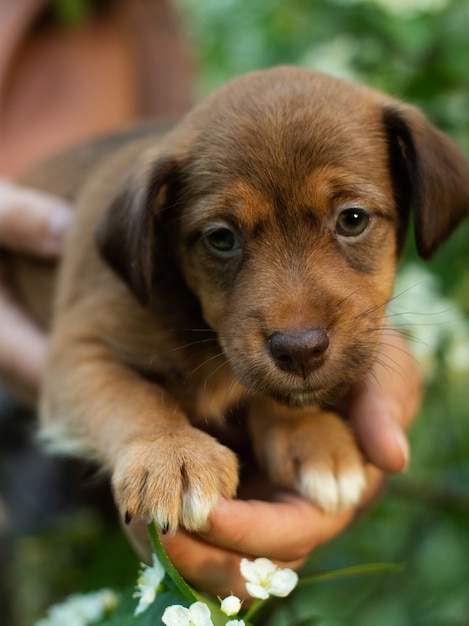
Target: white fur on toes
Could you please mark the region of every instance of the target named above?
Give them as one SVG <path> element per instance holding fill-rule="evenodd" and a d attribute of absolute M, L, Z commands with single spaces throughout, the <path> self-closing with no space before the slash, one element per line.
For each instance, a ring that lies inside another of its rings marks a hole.
<path fill-rule="evenodd" d="M 218 502 L 219 498 L 213 494 L 205 494 L 199 489 L 190 489 L 182 495 L 182 510 L 181 514 L 182 518 L 181 524 L 185 529 L 192 531 L 202 530 L 207 523 L 208 517 L 212 510 Z"/>
<path fill-rule="evenodd" d="M 337 475 L 331 471 L 314 469 L 304 470 L 300 474 L 297 487 L 300 494 L 317 504 L 323 510 L 328 513 L 334 513 L 348 509 L 352 507 L 358 503 L 366 487 L 366 478 L 364 469 L 356 467 L 355 468 L 341 472 Z"/>

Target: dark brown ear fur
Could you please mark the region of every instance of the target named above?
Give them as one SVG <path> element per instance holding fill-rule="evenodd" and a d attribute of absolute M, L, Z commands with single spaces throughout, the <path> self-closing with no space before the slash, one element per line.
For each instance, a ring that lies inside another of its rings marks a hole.
<path fill-rule="evenodd" d="M 391 166 L 394 176 L 398 208 L 403 214 L 408 215 L 409 209 L 413 209 L 416 245 L 421 258 L 428 260 L 437 249 L 469 213 L 469 163 L 451 140 L 431 125 L 421 113 L 412 106 L 385 106 L 384 119 L 390 144 Z"/>
<path fill-rule="evenodd" d="M 164 208 L 169 184 L 174 180 L 178 171 L 178 162 L 169 156 L 144 164 L 140 164 L 133 169 L 116 194 L 101 218 L 96 237 L 98 248 L 103 258 L 128 285 L 142 304 L 147 305 L 152 285 L 155 248 L 155 221 L 158 215 Z"/>

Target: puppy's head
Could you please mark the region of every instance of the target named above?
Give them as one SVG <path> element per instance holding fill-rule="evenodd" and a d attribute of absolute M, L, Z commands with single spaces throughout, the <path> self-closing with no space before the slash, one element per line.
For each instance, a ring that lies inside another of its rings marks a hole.
<path fill-rule="evenodd" d="M 395 263 L 402 247 L 409 215 L 413 213 L 417 250 L 427 260 L 469 211 L 469 166 L 453 143 L 436 129 L 414 108 L 397 102 L 380 93 L 310 71 L 284 67 L 250 74 L 232 81 L 188 115 L 169 138 L 166 155 L 154 160 L 147 154 L 112 203 L 104 217 L 97 240 L 103 256 L 127 282 L 141 303 L 147 303 L 153 288 L 154 260 L 161 239 L 172 242 L 176 263 L 189 289 L 197 296 L 208 325 L 218 332 L 219 340 L 235 373 L 248 388 L 269 395 L 286 404 L 301 405 L 329 400 L 362 377 L 372 363 L 382 337 L 383 317 L 392 292 Z"/>

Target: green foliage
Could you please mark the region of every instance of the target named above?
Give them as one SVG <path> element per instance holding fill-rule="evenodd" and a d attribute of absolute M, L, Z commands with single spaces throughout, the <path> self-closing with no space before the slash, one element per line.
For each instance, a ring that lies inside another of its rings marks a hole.
<path fill-rule="evenodd" d="M 194 41 L 199 61 L 201 91 L 205 92 L 236 74 L 281 63 L 292 63 L 324 70 L 361 81 L 423 106 L 431 118 L 440 126 L 453 133 L 464 146 L 469 148 L 469 73 L 467 69 L 469 62 L 469 7 L 466 0 L 421 1 L 363 0 L 259 0 L 251 3 L 247 0 L 179 0 L 186 23 Z"/>
<path fill-rule="evenodd" d="M 99 623 L 99 626 L 125 626 L 129 625 L 140 626 L 154 626 L 162 624 L 161 618 L 167 606 L 174 604 L 189 606 L 190 602 L 185 602 L 178 594 L 170 592 L 165 592 L 157 596 L 154 603 L 147 611 L 136 617 L 133 615 L 136 603 L 133 594 L 133 588 L 125 591 L 122 595 L 118 607 L 111 617 L 105 621 Z"/>
<path fill-rule="evenodd" d="M 53 10 L 59 21 L 66 25 L 78 25 L 89 19 L 93 12 L 93 4 L 92 0 L 53 0 L 52 5 Z"/>

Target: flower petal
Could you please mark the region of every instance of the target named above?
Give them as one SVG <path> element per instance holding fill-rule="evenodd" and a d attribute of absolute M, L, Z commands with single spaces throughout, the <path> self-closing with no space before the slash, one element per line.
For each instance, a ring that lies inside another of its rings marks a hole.
<path fill-rule="evenodd" d="M 276 567 L 274 563 L 268 559 L 261 556 L 253 561 L 243 558 L 240 564 L 240 572 L 245 579 L 251 582 L 267 582 L 271 575 L 276 571 Z"/>
<path fill-rule="evenodd" d="M 270 595 L 267 589 L 263 586 L 256 583 L 248 582 L 246 584 L 246 588 L 250 596 L 254 598 L 267 599 Z"/>
<path fill-rule="evenodd" d="M 139 602 L 134 612 L 134 616 L 140 615 L 142 613 L 154 602 L 156 594 L 156 590 L 151 587 L 141 588 L 141 593 L 140 597 Z"/>
<path fill-rule="evenodd" d="M 191 620 L 190 616 L 189 609 L 180 605 L 173 605 L 166 608 L 164 612 L 162 617 L 162 621 L 165 626 L 189 626 Z"/>
<path fill-rule="evenodd" d="M 270 586 L 269 590 L 271 594 L 280 597 L 285 597 L 291 593 L 291 592 L 296 586 L 298 582 L 298 574 L 294 571 L 288 568 L 278 569 L 272 576 L 270 580 Z"/>
<path fill-rule="evenodd" d="M 221 611 L 228 616 L 233 616 L 238 614 L 241 608 L 242 602 L 237 596 L 231 595 L 224 598 L 221 602 Z"/>
<path fill-rule="evenodd" d="M 247 580 L 249 581 L 253 579 L 255 570 L 253 561 L 251 561 L 245 558 L 242 558 L 240 564 L 240 572 L 243 577 Z"/>
<path fill-rule="evenodd" d="M 196 626 L 214 626 L 211 617 L 211 613 L 209 607 L 205 603 L 201 602 L 194 602 L 189 608 L 190 624 Z"/>
<path fill-rule="evenodd" d="M 134 613 L 135 616 L 139 615 L 145 611 L 154 601 L 165 574 L 165 570 L 155 555 L 153 555 L 153 566 L 148 566 L 143 563 L 137 583 L 137 588 L 134 597 L 140 598 L 139 602 Z"/>

